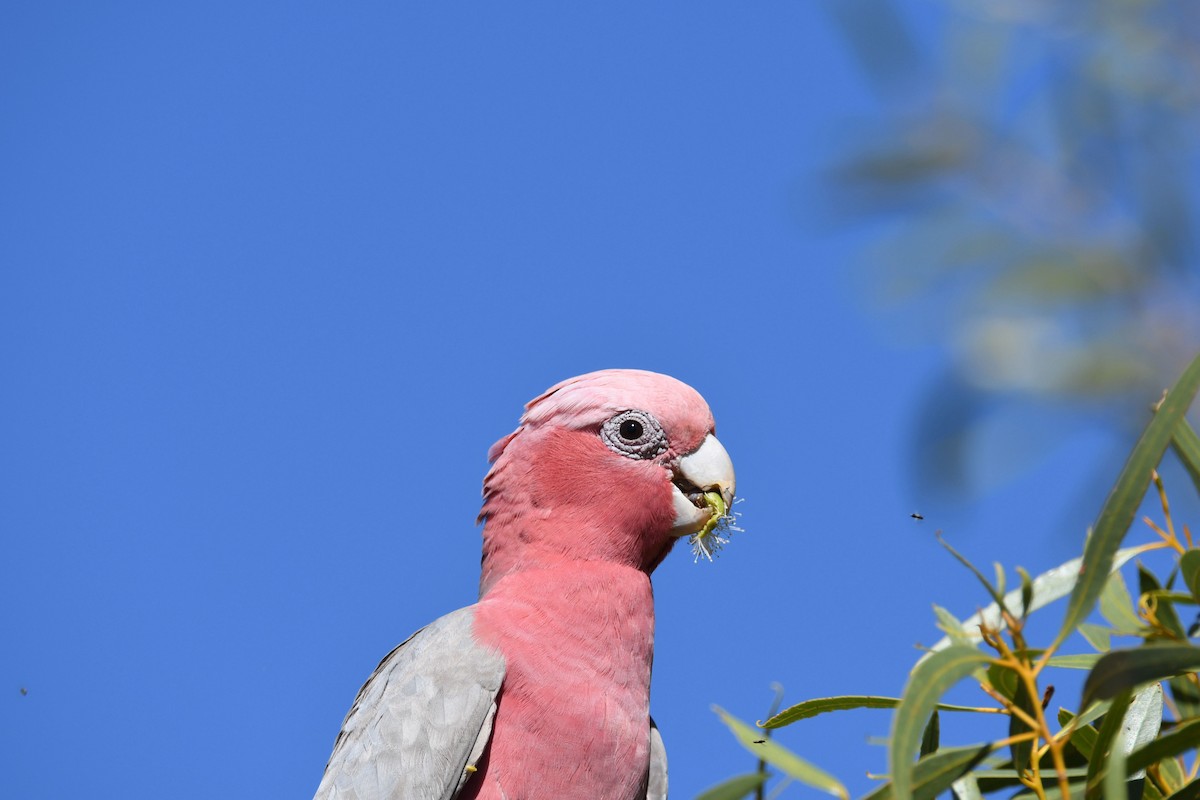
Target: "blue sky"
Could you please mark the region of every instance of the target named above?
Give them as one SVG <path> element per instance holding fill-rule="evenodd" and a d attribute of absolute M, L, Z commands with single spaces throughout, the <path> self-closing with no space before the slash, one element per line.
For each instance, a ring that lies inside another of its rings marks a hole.
<path fill-rule="evenodd" d="M 910 420 L 942 357 L 938 348 L 895 349 L 866 312 L 848 262 L 862 239 L 804 222 L 822 204 L 818 175 L 846 118 L 873 105 L 865 82 L 817 4 L 578 4 L 44 3 L 6 8 L 0 28 L 0 400 L 5 442 L 0 458 L 0 636 L 0 751 L 10 797 L 306 797 L 314 790 L 345 710 L 379 658 L 419 626 L 475 599 L 480 535 L 474 524 L 488 445 L 513 429 L 524 402 L 561 378 L 603 367 L 638 367 L 674 374 L 706 395 L 738 471 L 744 530 L 714 564 L 696 564 L 682 547 L 655 574 L 659 622 L 652 707 L 669 746 L 673 796 L 683 798 L 752 765 L 709 710 L 714 702 L 747 719 L 762 717 L 779 680 L 790 702 L 837 693 L 899 693 L 920 641 L 933 642 L 931 601 L 967 614 L 984 598 L 932 541 L 933 528 L 957 523 L 962 550 L 1040 571 L 1075 555 L 1087 518 L 1067 517 L 1086 462 L 1107 445 L 1084 440 L 967 512 L 922 506 L 910 480 Z M 887 734 L 887 715 L 877 712 L 787 729 L 780 738 L 863 793 L 885 756 L 865 738 Z"/>

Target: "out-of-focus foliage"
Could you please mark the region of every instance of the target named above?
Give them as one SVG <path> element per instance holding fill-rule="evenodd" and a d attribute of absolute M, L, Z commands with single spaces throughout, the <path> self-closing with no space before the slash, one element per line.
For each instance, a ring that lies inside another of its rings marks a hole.
<path fill-rule="evenodd" d="M 1167 0 L 1027 0 L 900 5 L 884 0 L 832 0 L 826 5 L 879 96 L 879 113 L 849 123 L 822 199 L 841 222 L 871 223 L 878 232 L 856 276 L 877 310 L 894 319 L 904 337 L 949 343 L 951 364 L 930 389 L 916 432 L 922 483 L 962 495 L 976 486 L 979 463 L 1004 476 L 1020 469 L 1054 437 L 1078 432 L 1088 424 L 1134 436 L 1147 397 L 1156 397 L 1200 344 L 1200 272 L 1197 268 L 1196 208 L 1200 191 L 1200 4 Z M 909 30 L 933 31 L 918 40 Z"/>
<path fill-rule="evenodd" d="M 824 714 L 863 708 L 895 708 L 888 744 L 888 772 L 863 800 L 933 798 L 951 789 L 956 800 L 978 800 L 989 794 L 1026 800 L 1183 800 L 1200 796 L 1200 648 L 1194 641 L 1200 630 L 1200 546 L 1188 525 L 1175 522 L 1157 468 L 1171 449 L 1192 476 L 1200 476 L 1200 450 L 1194 447 L 1197 438 L 1185 415 L 1200 390 L 1200 359 L 1197 355 L 1155 409 L 1107 497 L 1077 559 L 1035 577 L 1018 568 L 1020 586 L 1006 592 L 1004 572 L 998 564 L 994 583 L 953 548 L 946 547 L 981 583 L 992 603 L 964 622 L 937 608 L 938 625 L 946 635 L 916 662 L 901 698 L 859 695 L 808 700 L 772 714 L 756 728 L 716 709 L 737 740 L 760 760 L 758 772 L 732 778 L 704 794 L 705 800 L 738 800 L 751 794 L 764 800 L 772 769 L 785 780 L 770 790 L 772 798 L 791 780 L 845 799 L 844 783 L 769 738 L 771 731 Z M 970 714 L 996 722 L 990 741 L 946 747 L 939 719 L 943 711 Z M 1137 547 L 1121 548 L 1152 481 L 1162 505 L 1162 524 L 1146 519 L 1156 538 Z M 1120 571 L 1132 556 L 1158 550 L 1172 554 L 1167 581 L 1139 563 L 1134 594 Z M 1065 609 L 1056 633 L 1035 642 L 1027 623 L 1031 614 L 1065 597 Z M 1061 698 L 1057 713 L 1050 710 L 1058 670 L 1088 670 L 1080 694 Z M 978 706 L 943 703 L 948 691 L 969 681 L 982 690 Z M 1095 653 L 1061 652 L 1083 639 L 1094 647 Z M 1112 646 L 1115 637 L 1138 640 L 1135 646 Z M 1185 628 L 1182 619 L 1198 620 Z"/>

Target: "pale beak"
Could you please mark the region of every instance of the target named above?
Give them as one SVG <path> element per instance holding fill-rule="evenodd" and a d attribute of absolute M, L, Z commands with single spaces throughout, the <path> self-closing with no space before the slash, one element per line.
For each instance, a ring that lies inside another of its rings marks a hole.
<path fill-rule="evenodd" d="M 708 434 L 697 450 L 679 459 L 674 474 L 673 500 L 676 514 L 672 532 L 676 536 L 690 535 L 701 530 L 714 513 L 704 499 L 704 492 L 719 492 L 724 500 L 726 509 L 732 503 L 735 490 L 735 476 L 732 462 L 726 450 L 713 434 Z"/>

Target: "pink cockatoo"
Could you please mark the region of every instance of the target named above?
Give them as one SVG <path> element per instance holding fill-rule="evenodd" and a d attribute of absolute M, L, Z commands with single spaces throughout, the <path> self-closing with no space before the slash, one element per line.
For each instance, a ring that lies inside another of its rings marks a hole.
<path fill-rule="evenodd" d="M 666 753 L 648 710 L 655 619 L 650 574 L 682 535 L 707 535 L 732 501 L 735 487 L 734 466 L 715 434 L 712 413 L 696 390 L 668 376 L 637 370 L 605 370 L 566 380 L 528 403 L 518 429 L 492 446 L 483 491 L 483 554 L 479 601 L 423 628 L 386 656 L 361 690 L 344 721 L 316 796 L 321 799 L 488 800 L 637 800 L 667 797 Z"/>

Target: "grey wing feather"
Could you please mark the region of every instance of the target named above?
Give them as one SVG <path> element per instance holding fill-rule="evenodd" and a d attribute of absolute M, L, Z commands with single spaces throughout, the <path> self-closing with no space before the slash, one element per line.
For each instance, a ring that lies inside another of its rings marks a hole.
<path fill-rule="evenodd" d="M 668 776 L 666 752 L 663 740 L 657 726 L 651 717 L 650 722 L 650 761 L 647 785 L 646 800 L 666 800 L 668 788 Z"/>
<path fill-rule="evenodd" d="M 497 697 L 504 675 L 504 660 L 498 653 L 477 643 L 473 634 L 474 607 L 467 607 L 447 615 L 422 629 L 388 654 L 362 688 L 343 723 L 314 800 L 452 800 L 470 775 L 490 738 Z"/>

